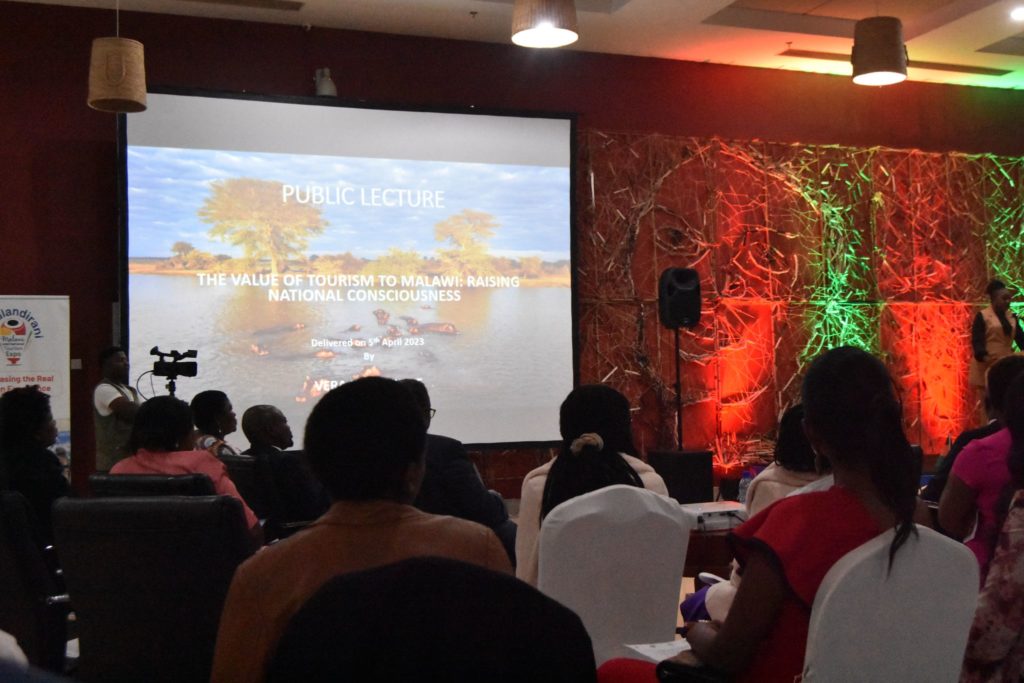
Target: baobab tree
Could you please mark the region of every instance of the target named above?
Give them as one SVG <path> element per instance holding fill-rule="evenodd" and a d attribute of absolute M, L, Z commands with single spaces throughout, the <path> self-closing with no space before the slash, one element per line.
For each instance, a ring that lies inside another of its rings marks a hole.
<path fill-rule="evenodd" d="M 214 226 L 209 231 L 209 237 L 243 248 L 245 257 L 252 260 L 269 259 L 272 274 L 278 275 L 290 257 L 303 256 L 309 237 L 321 234 L 328 223 L 317 206 L 282 201 L 283 183 L 249 178 L 232 178 L 211 182 L 211 193 L 198 212 L 199 219 Z"/>

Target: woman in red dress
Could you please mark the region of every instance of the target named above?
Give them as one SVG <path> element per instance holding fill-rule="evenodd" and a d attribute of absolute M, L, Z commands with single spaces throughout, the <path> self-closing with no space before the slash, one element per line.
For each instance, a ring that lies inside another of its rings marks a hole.
<path fill-rule="evenodd" d="M 887 369 L 874 357 L 857 348 L 843 347 L 826 352 L 811 364 L 803 384 L 804 426 L 817 457 L 830 462 L 836 480 L 832 489 L 782 498 L 735 530 L 730 538 L 743 578 L 725 622 L 702 622 L 691 625 L 686 636 L 693 649 L 672 659 L 679 663 L 735 676 L 736 681 L 780 682 L 791 683 L 802 671 L 811 607 L 819 585 L 830 568 L 840 557 L 886 530 L 896 527 L 896 534 L 890 550 L 890 562 L 899 561 L 896 552 L 914 530 L 913 521 L 919 468 L 902 428 L 902 409 Z M 614 660 L 598 673 L 601 681 L 653 679 L 653 666 L 640 667 L 638 663 Z"/>

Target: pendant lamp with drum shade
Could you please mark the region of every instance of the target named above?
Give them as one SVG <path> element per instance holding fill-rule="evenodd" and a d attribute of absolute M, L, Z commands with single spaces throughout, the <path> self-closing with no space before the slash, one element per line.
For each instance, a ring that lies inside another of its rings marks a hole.
<path fill-rule="evenodd" d="M 115 37 L 101 37 L 93 40 L 90 60 L 88 106 L 96 110 L 115 113 L 137 113 L 145 110 L 147 106 L 143 44 L 139 41 L 120 37 L 119 30 L 119 3 L 115 10 L 116 22 Z"/>
<path fill-rule="evenodd" d="M 578 39 L 576 10 L 574 0 L 515 0 L 512 21 L 512 42 L 523 47 L 544 48 L 560 47 L 573 43 Z"/>
<path fill-rule="evenodd" d="M 851 59 L 853 67 L 853 82 L 859 85 L 885 86 L 901 82 L 906 79 L 908 58 L 906 47 L 903 41 L 902 24 L 897 17 L 876 16 L 857 21 L 854 30 L 854 43 Z"/>

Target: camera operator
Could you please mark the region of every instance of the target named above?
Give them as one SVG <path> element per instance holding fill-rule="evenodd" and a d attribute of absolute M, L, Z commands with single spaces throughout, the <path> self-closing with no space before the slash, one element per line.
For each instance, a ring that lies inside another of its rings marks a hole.
<path fill-rule="evenodd" d="M 137 392 L 129 386 L 129 365 L 126 353 L 121 347 L 115 346 L 104 350 L 99 354 L 99 358 L 103 379 L 95 388 L 93 401 L 96 444 L 96 470 L 107 471 L 117 462 L 127 456 L 127 442 L 132 429 L 135 415 L 141 402 Z"/>

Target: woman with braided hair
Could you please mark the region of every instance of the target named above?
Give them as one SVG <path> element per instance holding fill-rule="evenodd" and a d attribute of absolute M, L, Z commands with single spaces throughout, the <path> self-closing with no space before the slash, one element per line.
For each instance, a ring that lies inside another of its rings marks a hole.
<path fill-rule="evenodd" d="M 577 496 L 614 484 L 626 484 L 648 489 L 667 496 L 665 482 L 651 467 L 637 457 L 632 438 L 630 408 L 627 398 L 613 388 L 602 385 L 583 385 L 571 391 L 560 407 L 560 431 L 563 441 L 560 454 L 551 461 L 527 474 L 523 481 L 516 542 L 516 577 L 536 586 L 538 575 L 538 535 L 543 518 L 559 504 Z"/>

